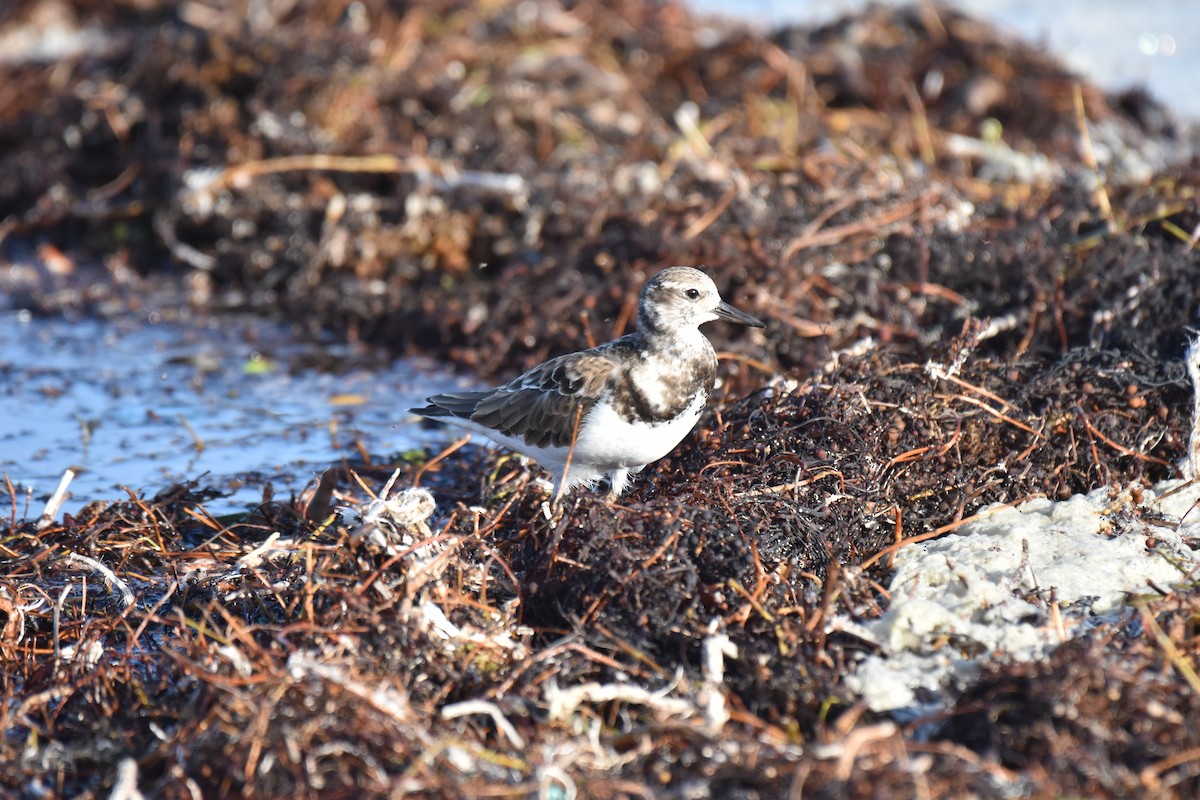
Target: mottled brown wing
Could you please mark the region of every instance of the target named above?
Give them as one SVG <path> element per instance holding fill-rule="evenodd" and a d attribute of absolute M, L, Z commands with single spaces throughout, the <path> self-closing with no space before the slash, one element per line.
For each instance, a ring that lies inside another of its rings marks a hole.
<path fill-rule="evenodd" d="M 557 446 L 570 447 L 577 419 L 581 421 L 604 393 L 610 378 L 618 363 L 607 350 L 591 350 L 562 356 L 548 361 L 499 388 L 479 402 L 471 416 L 471 420 L 510 436 L 522 438 L 527 444 L 538 447 Z"/>

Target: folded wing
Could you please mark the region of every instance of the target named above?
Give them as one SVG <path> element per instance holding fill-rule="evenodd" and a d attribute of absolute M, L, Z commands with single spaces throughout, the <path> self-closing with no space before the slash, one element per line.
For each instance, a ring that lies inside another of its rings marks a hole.
<path fill-rule="evenodd" d="M 591 350 L 551 359 L 510 382 L 490 391 L 447 393 L 429 398 L 430 406 L 417 412 L 432 417 L 455 416 L 515 438 L 535 447 L 569 447 L 576 428 L 605 393 L 618 362 L 603 350 Z"/>

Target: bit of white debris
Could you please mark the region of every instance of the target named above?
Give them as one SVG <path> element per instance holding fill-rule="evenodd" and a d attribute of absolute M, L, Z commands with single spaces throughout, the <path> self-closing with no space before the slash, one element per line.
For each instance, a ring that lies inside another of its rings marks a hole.
<path fill-rule="evenodd" d="M 699 691 L 697 698 L 698 704 L 703 708 L 706 725 L 709 731 L 714 733 L 721 729 L 731 716 L 727 707 L 724 683 L 725 667 L 725 658 L 738 658 L 738 650 L 728 635 L 718 631 L 719 620 L 715 619 L 709 623 L 708 633 L 702 644 L 704 682 Z"/>
<path fill-rule="evenodd" d="M 143 800 L 144 795 L 140 791 L 138 787 L 138 770 L 137 761 L 133 758 L 127 757 L 118 762 L 113 788 L 108 800 Z"/>
<path fill-rule="evenodd" d="M 657 197 L 662 194 L 664 186 L 659 165 L 651 161 L 641 161 L 636 163 L 619 165 L 614 172 L 612 186 L 614 192 L 623 197 L 633 196 L 652 197 Z"/>
<path fill-rule="evenodd" d="M 427 630 L 431 630 L 442 639 L 447 640 L 457 639 L 462 636 L 462 630 L 449 620 L 440 606 L 432 602 L 426 602 L 421 605 L 422 618 Z"/>
<path fill-rule="evenodd" d="M 290 678 L 295 681 L 316 679 L 340 686 L 351 694 L 368 702 L 373 707 L 400 722 L 407 722 L 415 718 L 408 694 L 401 688 L 382 682 L 377 685 L 371 685 L 358 680 L 342 663 L 327 663 L 323 655 L 301 651 L 297 651 L 288 657 L 286 667 Z M 425 739 L 424 734 L 419 734 L 420 738 Z"/>
<path fill-rule="evenodd" d="M 885 711 L 916 707 L 922 687 L 935 695 L 952 679 L 970 679 L 977 671 L 977 658 L 986 655 L 1025 661 L 1039 658 L 1089 625 L 1097 615 L 1119 609 L 1132 596 L 1167 590 L 1184 580 L 1196 580 L 1200 542 L 1200 484 L 1175 481 L 1140 491 L 1100 489 L 1059 503 L 1039 498 L 1017 508 L 1002 507 L 940 539 L 898 550 L 891 588 L 892 604 L 883 617 L 864 626 L 842 619 L 833 624 L 878 644 L 883 652 L 866 658 L 847 682 L 874 711 Z"/>
<path fill-rule="evenodd" d="M 1193 386 L 1193 409 L 1192 418 L 1193 422 L 1189 442 L 1189 447 L 1185 472 L 1187 477 L 1195 479 L 1200 469 L 1200 335 L 1190 341 L 1186 356 L 1186 364 Z"/>
<path fill-rule="evenodd" d="M 104 653 L 104 646 L 99 642 L 94 640 L 89 642 L 66 645 L 61 648 L 60 653 L 63 661 L 79 663 L 89 669 L 93 668 L 98 665 Z"/>
<path fill-rule="evenodd" d="M 1040 153 L 1024 153 L 1014 150 L 1002 141 L 988 141 L 956 134 L 949 134 L 945 137 L 946 149 L 950 155 L 975 159 L 979 162 L 978 177 L 984 181 L 1002 183 L 1017 183 L 1023 185 L 1048 185 L 1061 178 L 1064 172 L 1063 167 Z"/>
<path fill-rule="evenodd" d="M 453 623 L 447 616 L 440 606 L 430 600 L 420 605 L 421 621 L 425 630 L 430 631 L 439 638 L 449 643 L 448 649 L 453 649 L 459 644 L 468 644 L 477 649 L 481 648 L 491 651 L 509 651 L 517 658 L 525 657 L 527 653 L 525 646 L 514 636 L 530 636 L 534 632 L 529 627 L 518 626 L 508 631 L 482 631 L 471 626 L 461 627 Z"/>
<path fill-rule="evenodd" d="M 448 720 L 474 714 L 484 714 L 491 717 L 498 730 L 504 734 L 515 748 L 520 749 L 525 748 L 526 742 L 495 702 L 480 700 L 468 700 L 444 706 L 441 710 L 441 717 Z"/>
<path fill-rule="evenodd" d="M 289 547 L 293 541 L 289 539 L 282 539 L 280 533 L 276 531 L 271 533 L 262 543 L 237 559 L 238 571 L 242 569 L 257 569 L 272 558 L 277 557 L 281 554 L 290 557 L 293 548 Z"/>
<path fill-rule="evenodd" d="M 247 656 L 238 647 L 233 644 L 220 645 L 217 649 L 217 653 L 226 659 L 237 674 L 242 677 L 250 677 L 253 673 L 253 665 Z"/>
<path fill-rule="evenodd" d="M 50 526 L 53 522 L 65 500 L 69 498 L 68 488 L 76 473 L 71 469 L 66 469 L 61 477 L 55 491 L 47 503 L 40 518 L 36 524 L 36 529 L 40 531 Z"/>
<path fill-rule="evenodd" d="M 426 522 L 436 510 L 436 503 L 431 493 L 421 488 L 409 488 L 393 496 L 391 492 L 400 474 L 397 470 L 377 497 L 359 507 L 341 506 L 336 509 L 341 523 L 347 527 L 353 538 L 383 549 L 390 555 L 395 555 L 405 548 L 420 560 L 434 556 L 428 545 L 411 549 L 416 542 L 433 536 Z"/>
<path fill-rule="evenodd" d="M 61 563 L 76 565 L 100 574 L 111 589 L 120 596 L 123 606 L 127 608 L 134 604 L 136 598 L 129 586 L 108 567 L 96 559 L 77 553 L 69 553 L 61 558 Z"/>
<path fill-rule="evenodd" d="M 940 219 L 935 220 L 941 229 L 947 232 L 955 234 L 961 234 L 972 220 L 977 209 L 974 204 L 964 198 L 955 198 L 942 205 L 936 205 L 933 209 L 941 209 Z"/>
<path fill-rule="evenodd" d="M 615 701 L 644 706 L 665 717 L 687 717 L 696 709 L 691 700 L 669 696 L 664 692 L 654 692 L 634 684 L 603 684 L 591 682 L 561 689 L 553 679 L 546 684 L 545 697 L 549 718 L 553 720 L 566 720 L 584 704 L 601 704 Z"/>
<path fill-rule="evenodd" d="M 50 64 L 93 56 L 98 58 L 118 51 L 122 38 L 108 33 L 101 24 L 94 22 L 81 23 L 64 3 L 38 3 L 26 15 L 27 19 L 17 24 L 11 18 L 4 32 L 0 34 L 0 64 L 16 66 Z"/>

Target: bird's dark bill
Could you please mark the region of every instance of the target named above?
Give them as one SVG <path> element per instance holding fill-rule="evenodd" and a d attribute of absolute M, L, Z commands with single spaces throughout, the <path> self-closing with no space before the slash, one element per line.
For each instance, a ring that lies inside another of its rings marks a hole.
<path fill-rule="evenodd" d="M 758 328 L 764 328 L 765 324 L 756 318 L 735 308 L 727 303 L 722 301 L 713 312 L 719 317 L 734 322 Z"/>

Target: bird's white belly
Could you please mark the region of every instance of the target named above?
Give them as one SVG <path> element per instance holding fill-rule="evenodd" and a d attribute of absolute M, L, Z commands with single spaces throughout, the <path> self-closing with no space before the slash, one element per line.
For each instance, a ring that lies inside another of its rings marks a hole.
<path fill-rule="evenodd" d="M 622 419 L 608 402 L 598 403 L 583 420 L 576 445 L 570 456 L 570 472 L 564 476 L 569 447 L 533 447 L 517 437 L 508 436 L 462 418 L 446 418 L 446 422 L 483 434 L 497 443 L 532 457 L 552 475 L 556 483 L 563 481 L 567 488 L 580 484 L 590 484 L 602 477 L 626 470 L 636 470 L 665 456 L 693 429 L 705 407 L 706 395 L 700 392 L 684 412 L 668 422 L 654 424 Z"/>
<path fill-rule="evenodd" d="M 670 421 L 655 423 L 625 420 L 618 415 L 611 404 L 604 402 L 597 404 L 587 416 L 582 425 L 573 457 L 602 470 L 637 468 L 656 461 L 669 453 L 695 426 L 704 409 L 706 397 L 704 393 L 699 393 L 686 410 Z"/>

